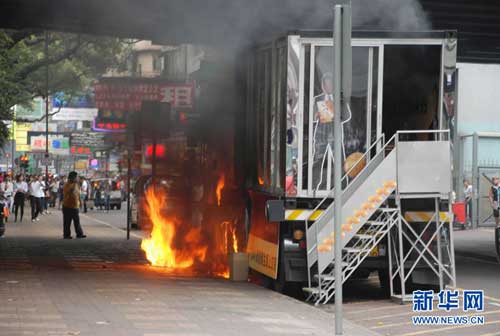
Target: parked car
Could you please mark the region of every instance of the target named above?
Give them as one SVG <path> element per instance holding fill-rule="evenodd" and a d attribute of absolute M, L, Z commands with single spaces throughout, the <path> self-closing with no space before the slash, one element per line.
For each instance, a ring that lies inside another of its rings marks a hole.
<path fill-rule="evenodd" d="M 160 175 L 155 178 L 155 184 L 158 191 L 166 194 L 167 200 L 165 208 L 160 210 L 167 216 L 172 216 L 174 215 L 179 218 L 187 216 L 187 210 L 189 206 L 189 186 L 184 176 L 178 175 Z M 131 222 L 132 226 L 137 228 L 146 229 L 150 227 L 150 224 L 145 214 L 143 206 L 145 192 L 151 185 L 151 175 L 144 175 L 139 177 L 135 185 L 133 196 L 131 199 Z"/>
<path fill-rule="evenodd" d="M 99 178 L 91 180 L 90 186 L 91 184 L 90 200 L 94 202 L 94 207 L 101 209 L 105 208 L 106 203 L 105 202 L 104 191 L 106 186 L 105 183 L 108 183 L 110 186 L 110 201 L 109 203 L 110 209 L 116 209 L 120 210 L 122 205 L 123 199 L 123 192 L 121 184 L 117 181 L 110 178 Z"/>

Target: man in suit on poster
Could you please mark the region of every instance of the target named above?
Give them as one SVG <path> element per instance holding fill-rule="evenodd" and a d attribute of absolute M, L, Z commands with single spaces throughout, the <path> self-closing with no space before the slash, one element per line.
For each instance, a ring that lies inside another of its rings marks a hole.
<path fill-rule="evenodd" d="M 314 98 L 314 105 L 313 109 L 314 113 L 314 125 L 315 161 L 322 158 L 329 143 L 333 151 L 333 130 L 334 110 L 332 73 L 328 72 L 322 75 L 321 81 L 322 93 Z"/>

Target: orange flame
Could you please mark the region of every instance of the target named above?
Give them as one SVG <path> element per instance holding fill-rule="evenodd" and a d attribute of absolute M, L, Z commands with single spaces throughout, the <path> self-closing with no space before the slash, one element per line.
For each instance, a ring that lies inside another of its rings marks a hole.
<path fill-rule="evenodd" d="M 238 253 L 238 242 L 236 232 L 236 228 L 233 228 L 232 232 L 233 248 L 233 252 Z"/>
<path fill-rule="evenodd" d="M 222 190 L 224 188 L 225 184 L 225 178 L 224 174 L 222 174 L 219 179 L 217 184 L 216 189 L 217 200 L 218 206 L 221 206 Z"/>
<path fill-rule="evenodd" d="M 263 185 L 264 183 L 264 181 L 262 177 L 260 176 L 258 176 L 258 181 L 259 185 Z"/>
<path fill-rule="evenodd" d="M 146 209 L 146 213 L 153 225 L 153 227 L 150 238 L 142 239 L 141 248 L 145 251 L 147 259 L 155 266 L 159 266 L 174 269 L 185 269 L 191 267 L 197 260 L 204 261 L 206 257 L 207 250 L 207 246 L 202 243 L 201 230 L 196 228 L 191 229 L 182 237 L 177 236 L 179 231 L 175 220 L 167 218 L 162 214 L 162 209 L 164 209 L 166 204 L 166 195 L 161 195 L 154 190 L 154 188 L 150 188 L 145 191 Z M 180 244 L 175 243 L 180 240 Z M 177 244 L 179 248 L 175 247 Z"/>
<path fill-rule="evenodd" d="M 153 265 L 167 268 L 169 272 L 178 271 L 191 274 L 203 274 L 225 278 L 229 278 L 228 254 L 237 252 L 241 249 L 239 236 L 243 231 L 240 226 L 241 222 L 236 219 L 219 222 L 204 222 L 200 228 L 192 228 L 189 223 L 184 223 L 170 214 L 165 214 L 166 206 L 168 202 L 167 195 L 151 187 L 146 190 L 144 200 L 145 200 L 144 209 L 146 215 L 152 223 L 152 230 L 149 238 L 143 240 L 140 247 L 145 251 L 147 259 Z"/>

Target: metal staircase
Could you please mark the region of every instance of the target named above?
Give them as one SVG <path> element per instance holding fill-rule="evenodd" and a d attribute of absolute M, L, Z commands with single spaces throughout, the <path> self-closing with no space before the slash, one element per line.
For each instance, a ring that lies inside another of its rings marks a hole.
<path fill-rule="evenodd" d="M 362 171 L 352 180 L 348 180 L 349 172 L 344 176 L 343 182 L 346 186 L 342 194 L 342 217 L 343 282 L 347 280 L 366 257 L 387 233 L 398 218 L 398 213 L 397 209 L 384 208 L 387 198 L 396 190 L 396 158 L 395 151 L 389 149 L 388 144 L 393 143 L 394 137 L 386 143 L 384 135 L 374 143 L 352 169 L 356 167 L 358 163 L 365 162 L 366 164 Z M 333 218 L 334 201 L 329 206 L 316 221 L 307 223 L 307 230 L 306 234 L 307 242 L 308 280 L 308 287 L 303 289 L 308 295 L 308 300 L 313 300 L 317 303 L 326 303 L 334 294 L 333 260 L 334 262 L 333 244 L 334 238 L 333 234 L 334 228 Z M 322 200 L 315 211 L 331 196 L 329 195 Z M 370 158 L 370 154 L 378 147 L 378 153 Z M 318 286 L 313 286 L 314 282 Z M 333 195 L 333 191 L 329 194 Z"/>
<path fill-rule="evenodd" d="M 399 212 L 397 208 L 378 208 L 373 218 L 375 219 L 366 222 L 343 249 L 342 262 L 342 283 L 344 283 L 378 244 L 388 233 L 398 220 Z M 318 286 L 303 289 L 308 294 L 308 300 L 314 300 L 317 304 L 326 303 L 332 298 L 335 293 L 335 285 L 334 268 L 332 264 L 321 274 L 315 274 L 314 279 Z M 332 245 L 327 241 L 321 246 Z"/>
<path fill-rule="evenodd" d="M 444 180 L 432 176 L 435 171 L 439 175 L 446 175 L 447 158 L 449 142 L 437 139 L 439 134 L 448 134 L 447 131 L 399 131 L 387 143 L 383 136 L 375 142 L 351 169 L 356 169 L 358 163 L 365 162 L 365 167 L 350 181 L 348 177 L 351 171 L 347 172 L 342 181 L 342 216 L 341 220 L 343 233 L 341 238 L 342 250 L 342 284 L 347 280 L 370 254 L 373 249 L 393 230 L 399 237 L 397 244 L 402 247 L 405 234 L 402 228 L 405 221 L 401 213 L 400 198 L 409 198 L 431 197 L 436 199 L 446 197 L 445 193 L 449 188 Z M 334 258 L 334 221 L 333 217 L 334 203 L 333 201 L 315 221 L 306 221 L 308 280 L 308 286 L 303 289 L 308 299 L 317 303 L 326 303 L 335 295 Z M 427 256 L 429 243 L 424 248 L 418 247 L 421 256 L 416 260 L 424 259 L 439 278 L 441 287 L 444 287 L 443 274 L 454 283 L 454 257 L 451 248 L 449 252 L 451 268 L 444 264 L 441 254 L 437 256 Z M 391 258 L 391 238 L 389 242 L 389 272 L 392 280 L 399 273 L 403 287 L 415 265 L 411 268 L 409 273 L 405 273 L 406 261 L 410 253 L 397 253 L 396 264 L 394 268 Z M 410 133 L 436 133 L 435 141 L 417 141 L 401 142 L 400 135 Z M 332 199 L 333 189 L 318 205 L 314 211 L 325 207 L 326 201 Z M 391 195 L 396 201 L 396 208 L 388 208 L 388 199 Z M 438 271 L 433 265 L 434 260 L 440 265 Z M 438 222 L 438 231 L 445 224 Z M 393 291 L 391 284 L 391 296 Z"/>

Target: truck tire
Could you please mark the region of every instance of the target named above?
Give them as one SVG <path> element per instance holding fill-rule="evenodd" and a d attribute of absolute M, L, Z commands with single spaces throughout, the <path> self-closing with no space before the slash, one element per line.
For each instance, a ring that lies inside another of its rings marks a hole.
<path fill-rule="evenodd" d="M 276 280 L 274 280 L 274 290 L 279 293 L 285 293 L 288 288 L 288 284 L 286 281 L 286 276 L 284 270 L 284 266 L 282 265 L 280 265 L 278 271 L 278 276 Z"/>
<path fill-rule="evenodd" d="M 390 293 L 389 274 L 388 269 L 378 269 L 378 275 L 382 292 L 384 297 L 390 298 Z M 401 293 L 401 287 L 400 278 L 398 274 L 394 280 L 393 285 L 394 293 L 398 294 Z M 406 294 L 412 293 L 413 287 L 413 283 L 412 285 L 411 277 L 405 284 L 405 290 Z"/>
<path fill-rule="evenodd" d="M 116 206 L 117 210 L 121 210 L 121 204 L 119 204 Z"/>

